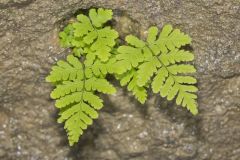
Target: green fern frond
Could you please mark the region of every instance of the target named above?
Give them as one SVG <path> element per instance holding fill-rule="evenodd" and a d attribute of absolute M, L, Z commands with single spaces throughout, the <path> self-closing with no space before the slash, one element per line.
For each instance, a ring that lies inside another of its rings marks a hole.
<path fill-rule="evenodd" d="M 105 24 L 112 19 L 113 11 L 100 8 L 100 9 L 90 9 L 88 16 L 82 14 L 78 15 L 76 21 L 69 24 L 59 34 L 61 46 L 72 49 L 72 54 L 67 56 L 67 61 L 59 60 L 50 73 L 45 80 L 52 83 L 57 87 L 51 92 L 51 98 L 56 100 L 55 106 L 60 110 L 58 122 L 63 123 L 68 135 L 69 142 L 70 146 L 79 141 L 79 138 L 93 121 L 98 118 L 98 112 L 103 106 L 103 100 L 96 94 L 100 93 L 109 94 L 113 94 L 117 91 L 114 87 L 106 78 L 108 74 L 114 74 L 116 78 L 120 81 L 121 86 L 127 86 L 128 91 L 131 91 L 137 100 L 143 104 L 147 98 L 147 91 L 150 85 L 154 93 L 159 93 L 162 97 L 166 97 L 167 100 L 176 100 L 176 104 L 187 108 L 192 114 L 197 114 L 198 110 L 196 101 L 197 97 L 196 93 L 198 89 L 195 85 L 198 81 L 192 76 L 187 74 L 196 73 L 196 69 L 189 62 L 193 61 L 194 56 L 191 52 L 183 50 L 181 47 L 191 42 L 191 38 L 183 33 L 178 29 L 173 29 L 171 25 L 164 26 L 160 34 L 157 27 L 150 27 L 148 31 L 146 42 L 132 35 L 125 37 L 126 44 L 114 49 L 118 36 L 118 32 Z"/>
<path fill-rule="evenodd" d="M 141 86 L 141 87 L 137 85 L 137 79 L 136 74 L 135 74 L 132 79 L 129 83 L 127 89 L 129 90 L 127 91 L 132 91 L 133 94 L 140 103 L 144 104 L 147 98 L 147 91 L 145 87 L 143 86 Z"/>
<path fill-rule="evenodd" d="M 61 60 L 57 62 L 57 65 L 53 67 L 51 72 L 49 76 L 47 76 L 46 81 L 49 82 L 53 82 L 64 81 L 68 80 L 81 79 L 83 78 L 82 69 L 82 65 L 77 58 L 72 55 L 68 55 L 70 56 L 67 56 L 67 62 Z"/>
<path fill-rule="evenodd" d="M 145 62 L 141 64 L 138 68 L 139 69 L 137 73 L 138 73 L 137 76 L 137 83 L 139 86 L 143 86 L 146 85 L 146 84 L 157 70 L 157 68 L 161 66 L 161 64 L 157 58 L 155 57 L 153 57 L 149 59 Z"/>
<path fill-rule="evenodd" d="M 94 78 L 91 78 L 87 80 L 86 79 L 86 83 L 85 86 L 87 90 L 91 90 L 96 91 L 107 94 L 112 94 L 116 92 L 116 90 L 106 79 L 93 77 Z"/>
<path fill-rule="evenodd" d="M 65 30 L 59 33 L 60 40 L 61 38 L 60 45 L 63 47 L 67 47 L 65 48 L 70 47 L 72 46 L 73 34 L 73 28 L 72 24 L 68 24 L 64 29 Z"/>
<path fill-rule="evenodd" d="M 78 142 L 79 138 L 87 127 L 92 124 L 93 120 L 97 118 L 98 114 L 97 110 L 101 109 L 103 106 L 103 100 L 94 94 L 96 91 L 102 93 L 108 94 L 112 94 L 116 92 L 116 89 L 105 79 L 100 77 L 93 74 L 93 70 L 90 65 L 88 68 L 75 57 L 72 55 L 67 56 L 67 62 L 63 61 L 59 61 L 56 66 L 54 66 L 52 71 L 46 79 L 50 82 L 58 82 L 56 88 L 51 92 L 51 97 L 56 100 L 55 106 L 60 109 L 60 116 L 58 120 L 59 124 L 65 122 L 65 128 L 67 131 L 70 145 L 72 145 L 77 142 Z"/>
<path fill-rule="evenodd" d="M 117 66 L 113 65 L 116 61 L 116 59 L 111 57 L 112 52 L 116 42 L 115 41 L 118 36 L 116 31 L 105 25 L 106 22 L 112 19 L 112 11 L 103 9 L 91 9 L 89 12 L 89 17 L 82 14 L 77 16 L 77 21 L 70 24 L 59 34 L 61 46 L 71 48 L 73 55 L 67 56 L 67 61 L 60 60 L 52 69 L 49 76 L 45 80 L 51 82 L 57 86 L 51 93 L 51 97 L 56 100 L 55 106 L 60 109 L 60 116 L 57 122 L 65 123 L 65 129 L 67 130 L 70 146 L 77 142 L 79 138 L 87 127 L 92 124 L 93 120 L 99 116 L 97 111 L 103 107 L 103 101 L 94 92 L 109 94 L 114 94 L 116 90 L 105 78 L 107 74 L 117 71 Z"/>
<path fill-rule="evenodd" d="M 182 62 L 189 62 L 193 60 L 194 59 L 194 55 L 191 52 L 183 50 L 175 49 L 172 50 L 168 53 L 161 53 L 160 57 L 159 57 L 165 66 L 169 66 L 168 65 L 177 63 Z"/>
<path fill-rule="evenodd" d="M 167 50 L 174 50 L 176 48 L 180 48 L 180 47 L 191 43 L 191 38 L 183 33 L 178 29 L 172 29 L 174 28 L 170 25 L 165 25 L 162 30 L 158 39 L 156 42 L 156 43 L 159 47 L 162 53 L 165 53 L 169 51 Z"/>
<path fill-rule="evenodd" d="M 112 14 L 113 16 L 112 10 L 104 9 L 100 8 L 96 11 L 95 9 L 91 9 L 89 13 L 89 16 L 92 22 L 95 27 L 100 27 L 108 21 L 112 19 Z"/>
<path fill-rule="evenodd" d="M 57 85 L 55 89 L 51 92 L 51 98 L 56 99 L 64 96 L 70 93 L 78 91 L 81 91 L 83 87 L 83 83 L 82 80 L 75 80 L 73 81 L 63 81 L 62 84 Z"/>
<path fill-rule="evenodd" d="M 79 56 L 89 54 L 89 50 L 102 61 L 107 61 L 111 55 L 111 52 L 114 45 L 115 47 L 116 41 L 115 41 L 118 37 L 118 32 L 108 26 L 104 26 L 104 24 L 108 21 L 112 19 L 112 10 L 109 10 L 101 8 L 97 10 L 92 8 L 89 12 L 89 17 L 85 16 L 86 15 L 81 14 L 77 16 L 77 22 L 68 25 L 66 29 L 62 32 L 60 34 L 60 41 L 63 47 L 75 47 L 73 51 L 75 56 Z"/>
<path fill-rule="evenodd" d="M 121 87 L 122 86 L 128 85 L 127 86 L 128 91 L 131 91 L 135 97 L 139 102 L 143 104 L 146 101 L 147 97 L 147 92 L 146 87 L 143 86 L 141 87 L 137 85 L 137 74 L 136 70 L 133 69 L 123 74 L 119 75 L 116 76 L 118 80 L 120 80 Z"/>
<path fill-rule="evenodd" d="M 138 66 L 140 62 L 142 62 L 144 58 L 143 54 L 142 53 L 141 48 L 136 48 L 129 46 L 121 46 L 118 48 L 118 52 L 121 53 L 116 56 L 116 57 L 118 61 L 116 65 L 121 66 L 123 68 L 121 72 L 124 73 L 132 68 L 134 68 Z"/>
<path fill-rule="evenodd" d="M 158 93 L 159 92 L 162 97 L 167 97 L 168 100 L 173 100 L 176 96 L 176 103 L 183 106 L 188 108 L 193 114 L 197 114 L 197 106 L 196 97 L 197 88 L 192 85 L 197 82 L 195 78 L 185 74 L 191 73 L 195 73 L 196 69 L 192 65 L 188 64 L 184 64 L 184 62 L 191 62 L 194 58 L 193 54 L 187 51 L 180 49 L 180 47 L 190 43 L 191 42 L 191 38 L 178 30 L 179 29 L 173 29 L 171 25 L 167 25 L 163 27 L 163 31 L 159 34 L 158 28 L 154 27 L 149 28 L 146 42 L 140 40 L 136 37 L 131 35 L 126 37 L 126 41 L 128 44 L 128 46 L 120 46 L 118 49 L 119 54 L 117 55 L 118 63 L 125 64 L 124 74 L 118 76 L 122 85 L 128 85 L 128 89 L 132 91 L 134 95 L 137 92 L 133 90 L 133 88 L 142 87 L 148 87 L 149 82 L 151 84 L 153 92 Z M 137 71 L 134 75 L 136 79 L 133 78 L 132 70 Z M 130 79 L 134 80 L 131 85 L 129 84 Z"/>

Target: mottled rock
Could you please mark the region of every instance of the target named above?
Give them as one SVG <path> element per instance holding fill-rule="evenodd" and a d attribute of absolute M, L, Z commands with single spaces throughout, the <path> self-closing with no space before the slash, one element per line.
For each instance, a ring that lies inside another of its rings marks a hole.
<path fill-rule="evenodd" d="M 60 160 L 73 159 L 96 160 L 206 160 L 238 160 L 240 156 L 240 72 L 240 2 L 236 0 L 206 0 L 202 1 L 188 0 L 98 0 L 94 1 L 86 0 L 61 0 L 55 1 L 43 0 L 39 1 L 33 0 L 1 0 L 0 5 L 0 159 L 6 160 L 17 159 L 24 160 L 33 159 L 50 160 L 55 159 Z M 51 67 L 57 60 L 65 57 L 69 51 L 61 48 L 58 43 L 58 33 L 75 14 L 92 7 L 99 7 L 110 8 L 114 10 L 114 19 L 113 24 L 120 33 L 122 40 L 128 34 L 133 34 L 145 38 L 147 28 L 152 25 L 162 26 L 169 23 L 192 36 L 193 42 L 191 46 L 196 58 L 195 65 L 198 70 L 197 74 L 199 91 L 199 106 L 200 114 L 195 117 L 182 108 L 177 106 L 172 102 L 168 102 L 157 95 L 150 93 L 149 100 L 146 105 L 140 105 L 125 89 L 120 89 L 115 96 L 104 96 L 105 102 L 105 108 L 101 111 L 100 118 L 85 132 L 77 146 L 70 148 L 67 142 L 67 138 L 62 125 L 56 124 L 57 111 L 54 107 L 54 101 L 50 99 L 49 94 L 52 88 L 44 79 L 49 72 Z"/>

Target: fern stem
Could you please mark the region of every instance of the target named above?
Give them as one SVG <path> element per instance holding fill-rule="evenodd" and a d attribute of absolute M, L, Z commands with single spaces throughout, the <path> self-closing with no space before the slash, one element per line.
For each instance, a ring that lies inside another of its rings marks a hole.
<path fill-rule="evenodd" d="M 81 63 L 82 65 L 83 70 L 82 68 L 83 74 L 83 85 L 81 97 L 81 104 L 83 101 L 83 97 L 85 89 L 85 84 L 86 78 L 85 71 L 85 67 L 84 63 Z"/>

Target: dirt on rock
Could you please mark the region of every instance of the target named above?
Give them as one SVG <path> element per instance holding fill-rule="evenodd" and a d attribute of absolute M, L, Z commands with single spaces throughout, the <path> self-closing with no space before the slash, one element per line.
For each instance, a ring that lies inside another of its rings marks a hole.
<path fill-rule="evenodd" d="M 190 0 L 100 0 L 93 1 L 88 0 L 1 0 L 0 4 L 0 160 L 137 160 L 238 160 L 240 156 L 240 45 L 240 0 L 204 0 L 200 1 Z M 122 40 L 128 34 L 134 34 L 144 38 L 146 29 L 152 25 L 156 25 L 160 28 L 165 24 L 171 24 L 176 28 L 180 29 L 191 36 L 193 41 L 191 46 L 195 55 L 195 65 L 198 70 L 197 74 L 199 91 L 199 112 L 198 116 L 193 116 L 184 109 L 165 99 L 151 93 L 146 105 L 139 104 L 125 89 L 120 89 L 115 96 L 104 96 L 105 106 L 101 112 L 100 116 L 81 138 L 80 142 L 73 147 L 69 147 L 66 134 L 62 126 L 56 122 L 58 112 L 49 96 L 52 86 L 45 82 L 45 78 L 49 73 L 51 66 L 64 57 L 69 53 L 59 46 L 58 33 L 71 18 L 84 9 L 100 7 L 114 9 L 114 27 L 120 32 Z"/>

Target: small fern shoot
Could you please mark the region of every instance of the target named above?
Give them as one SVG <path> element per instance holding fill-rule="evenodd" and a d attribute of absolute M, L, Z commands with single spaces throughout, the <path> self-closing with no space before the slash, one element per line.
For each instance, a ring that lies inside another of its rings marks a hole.
<path fill-rule="evenodd" d="M 56 99 L 55 105 L 60 111 L 58 121 L 60 123 L 65 123 L 64 127 L 68 134 L 69 143 L 71 146 L 79 140 L 79 138 L 87 128 L 88 126 L 92 124 L 94 119 L 98 118 L 98 110 L 103 107 L 103 101 L 96 93 L 112 94 L 116 92 L 116 89 L 105 78 L 107 74 L 117 70 L 113 64 L 116 61 L 111 54 L 115 45 L 115 40 L 118 36 L 118 33 L 110 27 L 105 25 L 106 22 L 112 19 L 112 10 L 105 10 L 100 8 L 99 10 L 91 9 L 89 12 L 89 17 L 82 14 L 77 16 L 77 21 L 70 24 L 59 34 L 61 45 L 72 49 L 73 54 L 67 56 L 67 60 L 65 61 L 61 60 L 57 62 L 57 65 L 53 66 L 49 76 L 46 79 L 47 82 L 51 82 L 57 86 L 51 93 L 51 98 Z"/>
<path fill-rule="evenodd" d="M 183 33 L 178 29 L 173 29 L 171 25 L 165 25 L 160 35 L 157 27 L 150 27 L 148 31 L 147 41 L 145 42 L 132 35 L 126 36 L 126 42 L 129 44 L 118 47 L 118 54 L 116 57 L 118 60 L 117 65 L 124 65 L 124 68 L 121 74 L 116 76 L 119 78 L 122 85 L 128 85 L 128 86 L 138 100 L 143 104 L 146 100 L 146 90 L 150 84 L 154 93 L 159 93 L 163 97 L 167 97 L 168 100 L 176 99 L 177 104 L 187 108 L 194 115 L 198 113 L 196 100 L 197 96 L 196 93 L 198 89 L 193 85 L 198 82 L 195 78 L 186 74 L 197 72 L 193 65 L 184 63 L 192 61 L 194 59 L 194 55 L 188 51 L 181 49 L 181 47 L 191 43 L 191 38 Z M 132 89 L 134 88 L 138 88 L 138 92 Z"/>

